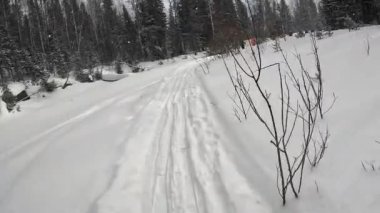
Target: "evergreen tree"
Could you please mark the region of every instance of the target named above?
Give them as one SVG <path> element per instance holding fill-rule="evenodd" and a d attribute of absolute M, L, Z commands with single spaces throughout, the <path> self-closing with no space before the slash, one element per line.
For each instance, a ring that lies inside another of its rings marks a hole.
<path fill-rule="evenodd" d="M 215 33 L 212 46 L 213 50 L 217 52 L 223 51 L 226 46 L 230 48 L 236 48 L 240 46 L 241 42 L 244 38 L 237 15 L 234 4 L 232 0 L 221 0 L 219 1 L 214 1 L 213 10 L 214 23 L 215 29 Z"/>
<path fill-rule="evenodd" d="M 286 0 L 281 0 L 280 2 L 279 9 L 281 25 L 282 34 L 288 34 L 292 32 L 293 31 L 292 26 L 292 17 L 288 6 L 285 1 Z"/>
<path fill-rule="evenodd" d="M 199 38 L 202 50 L 203 50 L 210 45 L 209 44 L 212 39 L 213 35 L 213 27 L 211 21 L 210 7 L 210 3 L 209 0 L 197 0 L 197 8 L 196 13 L 197 19 L 200 32 L 199 33 Z"/>
<path fill-rule="evenodd" d="M 24 49 L 20 48 L 16 41 L 8 34 L 4 26 L 0 26 L 0 81 L 3 85 L 7 81 L 11 80 L 14 81 L 19 81 L 23 80 L 25 76 L 30 76 L 33 74 L 38 74 L 34 71 L 34 67 L 32 63 L 32 57 L 28 51 Z"/>
<path fill-rule="evenodd" d="M 377 11 L 376 10 L 375 0 L 321 0 L 321 11 L 324 17 L 325 22 L 330 28 L 335 29 L 343 28 L 348 27 L 347 22 L 363 23 L 367 23 L 367 24 L 371 23 L 377 19 L 376 16 Z"/>
<path fill-rule="evenodd" d="M 169 20 L 167 32 L 168 46 L 168 53 L 171 57 L 179 55 L 184 53 L 182 46 L 181 29 L 180 31 L 176 17 L 176 9 L 177 7 L 170 5 L 169 12 Z"/>
<path fill-rule="evenodd" d="M 116 11 L 113 10 L 113 1 L 111 0 L 103 0 L 103 5 L 102 21 L 100 29 L 101 31 L 100 35 L 101 39 L 100 38 L 101 54 L 101 58 L 102 62 L 107 63 L 108 63 L 115 59 L 117 54 L 115 50 L 116 46 L 114 46 L 114 42 L 118 42 L 117 38 L 117 22 Z"/>
<path fill-rule="evenodd" d="M 181 31 L 181 34 L 184 50 L 188 52 L 194 51 L 198 51 L 200 47 L 200 42 L 199 38 L 200 28 L 197 15 L 196 13 L 198 8 L 197 9 L 197 4 L 196 0 L 179 0 L 178 6 L 177 6 L 179 26 Z"/>
<path fill-rule="evenodd" d="M 256 0 L 254 6 L 254 13 L 252 19 L 253 21 L 254 33 L 258 40 L 264 39 L 265 37 L 265 29 L 264 9 L 264 5 L 263 0 Z"/>
<path fill-rule="evenodd" d="M 247 9 L 243 2 L 240 0 L 236 0 L 236 3 L 237 13 L 241 27 L 242 31 L 243 29 L 244 34 L 249 35 L 251 32 L 251 26 L 247 11 Z"/>
<path fill-rule="evenodd" d="M 295 14 L 295 21 L 296 29 L 299 31 L 305 31 L 316 30 L 318 25 L 318 13 L 316 5 L 314 1 L 315 0 L 298 0 L 296 1 Z"/>
<path fill-rule="evenodd" d="M 82 61 L 83 66 L 90 69 L 95 66 L 98 62 L 99 61 L 99 57 L 96 51 L 96 39 L 94 33 L 94 24 L 89 13 L 87 11 L 85 6 L 83 2 L 82 2 L 80 6 L 80 12 L 81 16 L 80 25 L 81 26 L 80 33 L 80 43 L 79 47 L 80 51 L 80 57 Z"/>
<path fill-rule="evenodd" d="M 9 23 L 10 9 L 10 0 L 2 0 L 2 2 L 0 4 L 0 26 L 3 27 L 3 30 L 8 30 Z M 6 33 L 7 35 L 7 32 Z"/>
<path fill-rule="evenodd" d="M 141 25 L 140 33 L 141 41 L 145 58 L 151 60 L 164 58 L 166 55 L 165 40 L 166 42 L 166 16 L 164 12 L 164 8 L 163 4 L 161 0 L 142 0 L 138 5 L 138 12 L 137 16 Z"/>
<path fill-rule="evenodd" d="M 265 35 L 273 38 L 274 37 L 278 34 L 276 28 L 276 16 L 275 7 L 272 6 L 269 0 L 264 0 L 264 9 L 265 31 Z"/>

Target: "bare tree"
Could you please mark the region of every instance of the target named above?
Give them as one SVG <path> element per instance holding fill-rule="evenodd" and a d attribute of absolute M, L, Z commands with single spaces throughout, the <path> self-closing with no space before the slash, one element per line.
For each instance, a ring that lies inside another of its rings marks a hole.
<path fill-rule="evenodd" d="M 316 73 L 313 77 L 303 64 L 300 53 L 295 55 L 298 63 L 300 72 L 296 73 L 284 52 L 278 43 L 278 48 L 283 58 L 284 62 L 279 62 L 267 65 L 263 64 L 260 44 L 255 46 L 250 45 L 250 50 L 248 56 L 239 50 L 234 50 L 228 49 L 228 52 L 234 62 L 234 66 L 227 64 L 225 56 L 223 59 L 229 78 L 233 86 L 235 94 L 232 98 L 235 106 L 234 111 L 237 118 L 241 121 L 243 116 L 246 120 L 249 111 L 252 111 L 254 115 L 268 132 L 270 136 L 269 142 L 275 147 L 277 159 L 277 187 L 284 206 L 289 189 L 293 195 L 298 199 L 301 189 L 305 165 L 308 161 L 313 167 L 317 166 L 325 154 L 330 133 L 327 127 L 324 131 L 320 130 L 319 121 L 324 118 L 324 114 L 331 109 L 332 105 L 325 110 L 323 106 L 323 88 L 322 71 L 315 37 L 311 36 L 312 48 L 316 65 Z M 276 91 L 265 86 L 262 82 L 262 77 L 264 73 L 278 79 L 279 95 L 280 100 L 271 97 Z M 302 151 L 295 154 L 288 150 L 291 143 Z M 298 138 L 293 136 L 297 133 L 301 135 L 302 140 L 297 144 Z M 258 105 L 263 102 L 264 108 Z M 277 72 L 272 73 L 274 67 Z M 286 69 L 280 65 L 285 64 Z"/>

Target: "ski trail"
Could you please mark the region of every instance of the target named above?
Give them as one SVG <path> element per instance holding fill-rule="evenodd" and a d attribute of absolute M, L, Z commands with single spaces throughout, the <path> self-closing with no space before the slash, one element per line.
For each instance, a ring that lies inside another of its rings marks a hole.
<path fill-rule="evenodd" d="M 127 131 L 133 135 L 128 139 L 123 156 L 119 161 L 117 173 L 110 187 L 98 201 L 95 208 L 97 213 L 120 213 L 125 212 L 148 213 L 233 213 L 270 212 L 268 207 L 258 194 L 252 189 L 243 176 L 239 172 L 228 154 L 222 145 L 222 140 L 226 139 L 217 123 L 217 117 L 212 111 L 209 99 L 194 75 L 195 62 L 191 62 L 175 70 L 171 78 L 167 78 L 162 84 L 162 88 L 148 105 L 144 108 L 139 117 L 132 119 L 135 121 L 133 130 Z"/>
<path fill-rule="evenodd" d="M 0 152 L 0 161 L 9 158 L 13 155 L 23 152 L 31 147 L 36 145 L 36 143 L 41 143 L 45 140 L 41 140 L 48 136 L 57 132 L 63 128 L 76 123 L 81 122 L 92 115 L 100 111 L 105 109 L 113 104 L 119 105 L 125 104 L 135 97 L 131 97 L 127 95 L 122 94 L 117 96 L 110 98 L 98 104 L 93 106 L 89 109 L 83 112 L 56 125 L 45 131 L 38 134 L 27 140 L 20 143 L 16 146 L 14 146 L 4 151 Z M 150 87 L 154 86 L 163 80 L 158 80 L 146 85 L 142 86 L 133 92 L 137 93 L 140 91 L 145 90 Z"/>

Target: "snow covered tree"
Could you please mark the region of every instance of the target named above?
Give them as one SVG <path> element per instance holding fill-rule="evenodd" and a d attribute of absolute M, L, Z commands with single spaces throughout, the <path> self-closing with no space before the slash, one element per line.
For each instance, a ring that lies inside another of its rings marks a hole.
<path fill-rule="evenodd" d="M 10 80 L 14 81 L 18 81 L 22 80 L 27 76 L 34 77 L 31 75 L 36 75 L 34 68 L 35 68 L 32 63 L 32 58 L 30 54 L 27 50 L 21 48 L 13 38 L 9 36 L 9 35 L 3 26 L 0 26 L 0 81 L 3 83 Z"/>

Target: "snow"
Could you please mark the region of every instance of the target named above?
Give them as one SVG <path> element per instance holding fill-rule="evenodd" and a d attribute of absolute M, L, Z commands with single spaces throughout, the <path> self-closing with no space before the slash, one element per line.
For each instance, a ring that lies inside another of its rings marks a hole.
<path fill-rule="evenodd" d="M 7 85 L 7 86 L 9 90 L 13 95 L 17 95 L 21 92 L 26 89 L 26 87 L 23 83 L 17 82 L 12 82 Z M 0 87 L 0 96 L 2 96 L 3 92 L 4 92 L 2 87 Z"/>
<path fill-rule="evenodd" d="M 329 102 L 333 92 L 338 96 L 337 102 L 326 118 L 332 135 L 326 155 L 321 164 L 315 170 L 306 170 L 308 182 L 305 182 L 303 194 L 299 200 L 291 199 L 286 208 L 274 205 L 273 212 L 380 212 L 380 188 L 379 179 L 380 171 L 364 171 L 361 165 L 362 161 L 373 165 L 379 169 L 380 155 L 380 145 L 374 141 L 379 140 L 380 118 L 377 113 L 380 106 L 379 86 L 380 78 L 379 68 L 380 64 L 380 26 L 374 26 L 351 32 L 345 30 L 335 31 L 333 37 L 318 41 L 321 62 L 324 73 L 325 95 Z M 271 183 L 275 184 L 275 180 L 269 181 L 252 173 L 257 169 L 251 162 L 257 162 L 259 167 L 272 177 L 276 172 L 274 154 L 264 130 L 253 117 L 240 125 L 234 116 L 232 108 L 232 102 L 228 95 L 233 94 L 233 87 L 225 88 L 229 81 L 222 62 L 216 61 L 210 65 L 211 72 L 205 79 L 205 85 L 212 92 L 221 111 L 228 115 L 229 128 L 241 135 L 242 141 L 235 140 L 233 144 L 228 144 L 235 153 L 237 164 L 258 189 L 265 185 L 265 190 L 270 189 L 274 193 L 260 192 L 265 196 L 269 203 L 278 203 L 275 186 L 268 187 Z M 286 41 L 281 40 L 281 45 L 288 54 L 289 59 L 293 58 L 293 53 L 297 52 L 301 54 L 306 68 L 310 71 L 314 69 L 313 56 L 309 37 L 299 39 L 288 37 Z M 280 54 L 274 52 L 269 42 L 264 49 L 264 65 L 282 61 Z M 277 82 L 269 79 L 264 83 L 272 88 Z M 370 55 L 367 55 L 367 38 L 370 43 Z M 292 63 L 295 67 L 297 62 L 293 59 Z M 228 63 L 232 63 L 231 59 L 227 59 Z M 268 73 L 276 71 L 269 69 Z"/>
<path fill-rule="evenodd" d="M 4 118 L 4 117 L 8 116 L 9 113 L 7 107 L 6 108 L 6 103 L 4 101 L 0 100 L 0 118 Z"/>
<path fill-rule="evenodd" d="M 115 82 L 98 81 L 90 84 L 76 83 L 64 90 L 60 88 L 43 98 L 34 96 L 30 101 L 20 103 L 21 111 L 0 119 L 0 212 L 61 213 L 87 212 L 91 213 L 152 212 L 195 212 L 242 213 L 261 212 L 318 213 L 323 212 L 346 213 L 355 212 L 377 213 L 380 209 L 380 144 L 374 142 L 380 139 L 378 110 L 380 106 L 379 86 L 380 78 L 380 26 L 374 26 L 351 32 L 345 30 L 335 31 L 333 37 L 318 41 L 327 99 L 331 98 L 333 91 L 339 98 L 326 118 L 332 135 L 326 155 L 317 169 L 305 169 L 305 180 L 301 197 L 297 199 L 289 197 L 287 206 L 283 207 L 276 188 L 276 166 L 275 153 L 264 130 L 253 116 L 240 124 L 234 116 L 230 96 L 233 90 L 221 59 L 202 55 L 183 57 L 157 62 L 145 62 L 140 65 L 148 70 L 140 73 L 127 73 L 128 77 Z M 309 36 L 299 39 L 288 37 L 280 44 L 288 54 L 292 64 L 297 64 L 291 54 L 296 51 L 301 54 L 307 69 L 315 69 Z M 281 61 L 281 56 L 274 52 L 269 41 L 264 49 L 264 64 Z M 269 88 L 276 85 L 269 72 L 264 81 Z M 206 75 L 200 67 L 201 63 L 207 63 L 211 71 Z M 367 56 L 367 39 L 370 43 L 370 54 Z M 365 171 L 362 166 L 362 162 L 370 168 Z M 231 57 L 227 57 L 227 63 L 232 63 Z M 371 172 L 371 164 L 377 170 Z M 110 66 L 107 72 L 114 73 Z"/>

